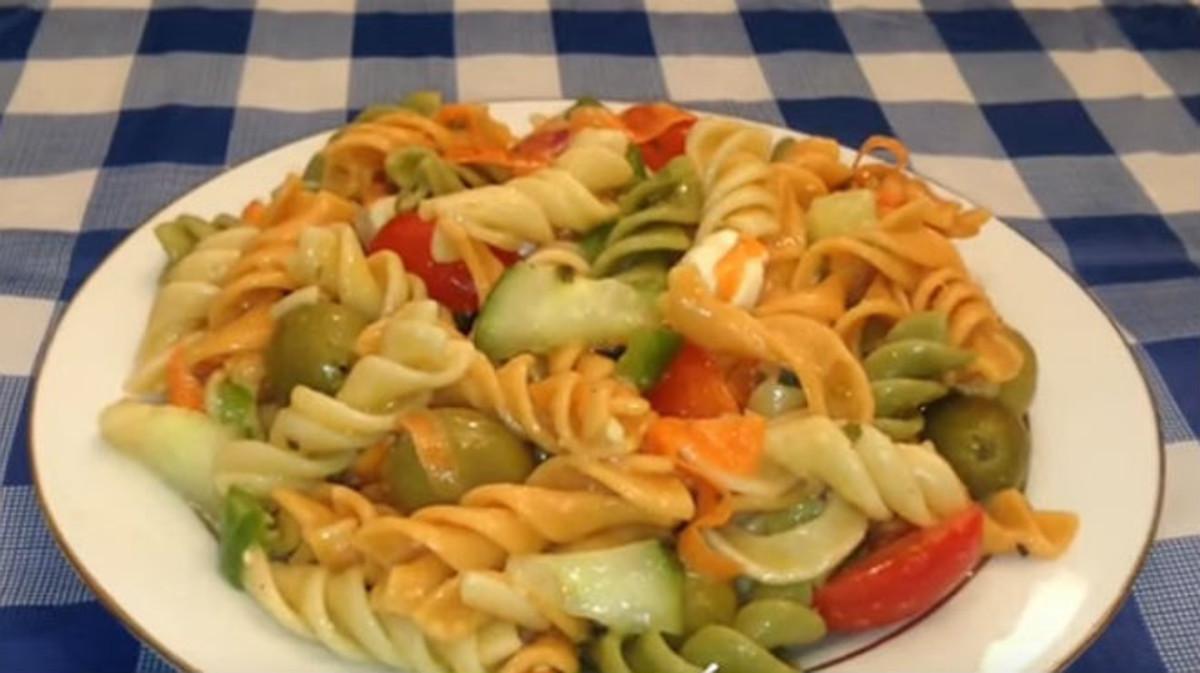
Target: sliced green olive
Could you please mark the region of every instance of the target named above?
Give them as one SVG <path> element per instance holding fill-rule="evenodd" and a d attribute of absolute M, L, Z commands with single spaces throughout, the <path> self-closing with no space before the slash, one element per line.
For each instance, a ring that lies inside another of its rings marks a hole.
<path fill-rule="evenodd" d="M 1027 475 L 1030 451 L 1030 436 L 1024 424 L 1008 407 L 994 399 L 956 395 L 936 402 L 927 409 L 925 435 L 950 464 L 976 500 L 982 499 L 999 490 L 1023 487 Z"/>
<path fill-rule="evenodd" d="M 1037 355 L 1028 341 L 1022 334 L 1010 328 L 1009 333 L 1014 339 L 1021 351 L 1024 357 L 1023 365 L 1016 377 L 1000 385 L 997 398 L 1002 403 L 1018 415 L 1023 415 L 1028 411 L 1036 390 L 1038 371 Z"/>
<path fill-rule="evenodd" d="M 267 399 L 285 404 L 293 387 L 301 385 L 329 394 L 334 394 L 341 386 L 355 358 L 353 348 L 355 340 L 367 323 L 360 314 L 342 305 L 323 301 L 292 309 L 280 319 L 265 354 Z"/>
<path fill-rule="evenodd" d="M 409 511 L 431 504 L 456 502 L 461 496 L 474 487 L 491 483 L 514 483 L 523 481 L 533 469 L 534 461 L 529 447 L 497 420 L 472 409 L 444 408 L 431 410 L 435 423 L 434 431 L 441 433 L 448 453 L 443 464 L 432 470 L 423 463 L 412 436 L 402 432 L 390 449 L 385 463 L 384 474 L 390 497 L 397 506 Z"/>

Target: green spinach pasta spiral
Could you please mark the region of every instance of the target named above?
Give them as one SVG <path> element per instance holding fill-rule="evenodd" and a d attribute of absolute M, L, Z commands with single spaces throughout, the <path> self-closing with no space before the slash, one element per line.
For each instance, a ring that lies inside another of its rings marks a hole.
<path fill-rule="evenodd" d="M 680 157 L 669 163 L 663 170 L 632 188 L 620 200 L 620 217 L 598 245 L 599 249 L 592 264 L 593 275 L 605 276 L 632 269 L 644 262 L 658 262 L 666 266 L 673 262 L 692 246 L 692 231 L 699 221 L 702 202 L 702 192 L 692 161 L 685 157 Z"/>
<path fill-rule="evenodd" d="M 896 324 L 877 347 L 864 358 L 864 368 L 870 380 L 876 406 L 875 426 L 896 440 L 909 440 L 918 436 L 925 425 L 920 409 L 950 392 L 946 380 L 948 375 L 972 361 L 972 353 L 949 345 L 947 316 L 940 312 L 923 312 L 913 314 Z"/>

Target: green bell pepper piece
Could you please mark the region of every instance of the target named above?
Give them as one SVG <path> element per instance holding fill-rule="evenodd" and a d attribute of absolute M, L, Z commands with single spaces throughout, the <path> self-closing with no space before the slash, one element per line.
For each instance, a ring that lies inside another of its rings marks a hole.
<path fill-rule="evenodd" d="M 615 373 L 631 382 L 641 391 L 649 390 L 657 383 L 683 344 L 683 338 L 678 334 L 666 328 L 651 328 L 637 331 L 631 336 L 628 346 L 617 362 Z"/>

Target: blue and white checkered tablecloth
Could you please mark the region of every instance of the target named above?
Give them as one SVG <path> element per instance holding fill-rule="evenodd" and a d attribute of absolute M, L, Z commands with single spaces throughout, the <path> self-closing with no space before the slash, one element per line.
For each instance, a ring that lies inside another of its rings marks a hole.
<path fill-rule="evenodd" d="M 1157 542 L 1133 593 L 1110 628 L 1070 671 L 1200 671 L 1200 176 L 1200 8 L 1193 4 L 1073 0 L 987 1 L 843 0 L 808 2 L 658 0 L 391 2 L 383 0 L 247 0 L 237 1 L 63 0 L 0 8 L 0 585 L 0 671 L 166 671 L 171 665 L 136 640 L 94 599 L 57 549 L 36 505 L 26 439 L 33 366 L 46 335 L 83 280 L 132 227 L 181 193 L 245 159 L 290 140 L 339 124 L 364 105 L 417 88 L 436 88 L 457 99 L 600 97 L 669 100 L 836 137 L 850 146 L 879 131 L 898 135 L 914 150 L 916 168 L 989 206 L 1077 275 L 1119 320 L 1151 380 L 1167 444 L 1167 502 Z"/>

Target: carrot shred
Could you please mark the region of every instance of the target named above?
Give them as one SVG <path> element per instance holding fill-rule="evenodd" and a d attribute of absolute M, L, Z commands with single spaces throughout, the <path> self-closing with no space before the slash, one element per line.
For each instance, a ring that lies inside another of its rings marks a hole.
<path fill-rule="evenodd" d="M 204 387 L 200 380 L 190 369 L 184 348 L 180 346 L 173 350 L 167 362 L 166 373 L 168 404 L 199 411 L 204 409 Z"/>
<path fill-rule="evenodd" d="M 701 462 L 716 469 L 740 475 L 748 475 L 756 472 L 761 461 L 765 437 L 765 421 L 759 415 L 728 415 L 712 418 L 690 419 L 667 417 L 658 418 L 648 430 L 645 440 L 646 451 L 667 456 L 686 463 Z"/>
<path fill-rule="evenodd" d="M 695 116 L 667 103 L 652 103 L 630 107 L 621 113 L 620 117 L 633 142 L 640 145 L 655 139 L 662 135 L 675 125 L 695 120 Z"/>
<path fill-rule="evenodd" d="M 266 206 L 260 201 L 256 199 L 248 203 L 244 208 L 241 215 L 242 221 L 250 225 L 257 226 L 261 226 L 264 220 L 266 213 Z"/>
<path fill-rule="evenodd" d="M 690 570 L 718 581 L 728 581 L 740 574 L 740 566 L 735 562 L 711 547 L 703 535 L 704 530 L 721 526 L 729 521 L 733 513 L 729 493 L 703 480 L 698 480 L 695 485 L 697 494 L 697 515 L 680 534 L 677 551 L 682 561 Z"/>

